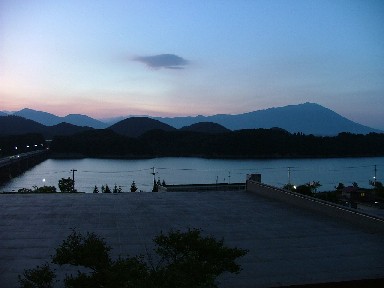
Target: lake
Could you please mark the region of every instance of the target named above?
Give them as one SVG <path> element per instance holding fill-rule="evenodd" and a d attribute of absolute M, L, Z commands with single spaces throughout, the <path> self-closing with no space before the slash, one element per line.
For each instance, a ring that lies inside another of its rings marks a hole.
<path fill-rule="evenodd" d="M 361 187 L 368 188 L 370 182 L 375 174 L 375 164 L 377 180 L 382 181 L 384 166 L 384 157 L 349 158 L 311 159 L 251 159 L 247 160 L 190 158 L 171 158 L 159 158 L 134 160 L 102 159 L 48 159 L 18 177 L 11 180 L 6 184 L 0 187 L 0 191 L 8 192 L 15 191 L 21 188 L 31 188 L 35 186 L 54 186 L 58 188 L 58 181 L 62 178 L 72 177 L 72 169 L 75 169 L 75 188 L 82 192 L 92 192 L 96 184 L 101 191 L 101 186 L 106 184 L 112 189 L 115 184 L 122 187 L 123 191 L 129 191 L 133 180 L 139 190 L 148 192 L 152 190 L 153 182 L 153 166 L 155 170 L 155 178 L 170 184 L 204 184 L 245 182 L 246 174 L 257 173 L 261 174 L 262 182 L 268 184 L 280 187 L 288 183 L 289 179 L 292 184 L 299 185 L 318 180 L 322 186 L 317 191 L 330 191 L 341 182 L 347 186 L 355 182 Z"/>

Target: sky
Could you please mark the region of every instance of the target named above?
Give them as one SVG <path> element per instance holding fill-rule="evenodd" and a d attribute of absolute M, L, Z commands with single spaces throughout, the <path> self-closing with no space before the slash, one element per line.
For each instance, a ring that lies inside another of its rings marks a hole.
<path fill-rule="evenodd" d="M 364 0 L 202 0 L 157 1 L 113 0 L 0 0 L 0 110 L 17 111 L 26 108 L 52 113 L 59 116 L 76 113 L 100 119 L 127 115 L 174 116 L 186 116 L 242 113 L 275 107 L 310 102 L 322 105 L 354 121 L 375 128 L 384 130 L 384 1 Z"/>

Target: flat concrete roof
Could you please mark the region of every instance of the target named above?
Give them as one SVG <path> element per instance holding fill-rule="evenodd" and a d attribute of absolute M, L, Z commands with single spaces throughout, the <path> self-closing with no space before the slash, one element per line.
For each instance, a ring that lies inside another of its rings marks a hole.
<path fill-rule="evenodd" d="M 271 287 L 285 285 L 302 284 L 364 279 L 384 277 L 384 236 L 382 232 L 373 232 L 340 219 L 328 216 L 271 199 L 266 198 L 251 192 L 200 192 L 93 194 L 0 194 L 0 287 L 18 287 L 17 275 L 21 274 L 25 269 L 33 268 L 50 260 L 50 256 L 74 228 L 81 232 L 94 232 L 104 238 L 111 247 L 113 256 L 145 254 L 145 249 L 153 248 L 152 239 L 161 231 L 167 232 L 172 229 L 202 228 L 204 234 L 213 235 L 219 239 L 223 238 L 227 245 L 249 249 L 249 253 L 240 259 L 243 270 L 239 275 L 226 274 L 219 278 L 220 287 Z"/>

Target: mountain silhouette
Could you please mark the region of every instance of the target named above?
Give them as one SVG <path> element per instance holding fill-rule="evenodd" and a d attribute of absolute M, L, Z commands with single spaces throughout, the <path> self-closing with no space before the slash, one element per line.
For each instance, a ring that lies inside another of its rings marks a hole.
<path fill-rule="evenodd" d="M 277 127 L 284 129 L 291 133 L 300 132 L 305 134 L 324 135 L 336 135 L 342 132 L 348 132 L 358 134 L 366 134 L 372 132 L 382 133 L 382 131 L 365 126 L 352 121 L 340 115 L 333 111 L 318 104 L 308 103 L 294 105 L 290 105 L 282 107 L 265 109 L 247 113 L 235 115 L 221 114 L 210 116 L 182 117 L 166 118 L 155 118 L 174 127 L 179 128 L 187 125 L 191 125 L 200 122 L 214 122 L 232 130 L 251 129 L 265 128 L 266 129 Z"/>
<path fill-rule="evenodd" d="M 46 126 L 45 130 L 43 134 L 46 136 L 52 136 L 50 137 L 57 136 L 63 136 L 72 135 L 77 133 L 92 130 L 94 129 L 86 126 L 78 126 L 68 123 L 63 122 L 56 125 L 50 126 Z"/>
<path fill-rule="evenodd" d="M 384 131 L 371 128 L 352 121 L 321 105 L 309 102 L 301 104 L 272 108 L 234 115 L 230 114 L 219 114 L 211 116 L 165 117 L 130 117 L 111 125 L 84 115 L 76 114 L 71 114 L 64 117 L 60 117 L 46 112 L 38 111 L 26 108 L 12 114 L 21 116 L 47 126 L 52 126 L 60 123 L 65 122 L 78 126 L 86 126 L 98 129 L 102 129 L 110 126 L 121 134 L 136 137 L 152 129 L 178 129 L 202 122 L 209 122 L 218 124 L 229 130 L 254 129 L 262 128 L 266 129 L 277 127 L 284 129 L 291 133 L 301 132 L 299 133 L 327 136 L 337 135 L 338 133 L 345 132 L 357 134 L 367 134 L 371 132 L 382 133 Z M 160 123 L 148 121 L 150 119 L 160 121 Z M 193 126 L 185 129 L 197 129 Z M 115 121 L 122 118 L 120 117 L 115 117 Z"/>
<path fill-rule="evenodd" d="M 29 108 L 25 108 L 21 110 L 13 113 L 13 115 L 20 116 L 34 121 L 47 126 L 51 126 L 59 124 L 64 122 L 78 126 L 86 126 L 98 129 L 106 128 L 108 125 L 98 120 L 92 118 L 88 116 L 79 114 L 70 114 L 64 117 L 60 117 L 53 114 L 41 111 L 37 111 Z"/>
<path fill-rule="evenodd" d="M 92 118 L 88 116 L 80 114 L 70 114 L 62 118 L 62 122 L 66 122 L 74 125 L 91 127 L 97 129 L 102 129 L 107 127 L 108 126 L 107 124 L 100 121 Z"/>
<path fill-rule="evenodd" d="M 85 131 L 93 129 L 88 127 L 82 127 L 67 123 L 60 123 L 56 125 L 50 126 L 46 126 L 29 119 L 26 119 L 20 116 L 10 115 L 5 116 L 0 116 L 0 135 L 17 135 L 33 133 L 38 133 L 42 134 L 46 138 L 51 138 L 57 135 L 70 135 Z"/>
<path fill-rule="evenodd" d="M 219 124 L 211 122 L 199 122 L 189 126 L 185 126 L 179 129 L 182 131 L 188 131 L 204 133 L 208 133 L 212 134 L 217 133 L 224 133 L 232 131 Z"/>
<path fill-rule="evenodd" d="M 26 119 L 32 120 L 38 123 L 42 124 L 46 126 L 50 126 L 58 124 L 63 121 L 60 121 L 60 117 L 53 114 L 41 111 L 37 111 L 32 109 L 26 108 L 25 108 L 21 110 L 13 113 L 13 115 L 22 117 Z"/>
<path fill-rule="evenodd" d="M 108 128 L 121 135 L 132 137 L 138 137 L 147 132 L 152 130 L 156 130 L 171 131 L 176 130 L 175 128 L 169 125 L 148 117 L 133 117 L 122 120 Z"/>
<path fill-rule="evenodd" d="M 20 116 L 10 115 L 6 115 L 8 116 L 0 116 L 0 135 L 17 135 L 31 133 L 44 133 L 46 126 L 43 125 L 32 120 L 26 119 Z"/>

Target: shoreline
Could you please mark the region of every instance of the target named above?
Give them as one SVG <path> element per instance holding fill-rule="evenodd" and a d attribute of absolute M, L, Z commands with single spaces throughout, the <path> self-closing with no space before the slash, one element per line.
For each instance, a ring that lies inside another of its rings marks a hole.
<path fill-rule="evenodd" d="M 131 160 L 142 160 L 162 158 L 189 158 L 212 159 L 237 160 L 265 160 L 272 159 L 270 160 L 287 159 L 298 159 L 296 160 L 305 159 L 334 159 L 341 158 L 339 159 L 356 158 L 369 158 L 384 157 L 384 155 L 373 155 L 369 154 L 351 155 L 335 155 L 331 156 L 311 155 L 307 156 L 293 155 L 286 156 L 278 155 L 268 155 L 255 157 L 253 156 L 216 156 L 194 155 L 179 155 L 175 156 L 169 155 L 144 155 L 140 156 L 128 155 L 124 156 L 120 155 L 102 155 L 92 156 L 86 155 L 79 153 L 61 153 L 51 152 L 47 159 L 104 159 Z"/>

